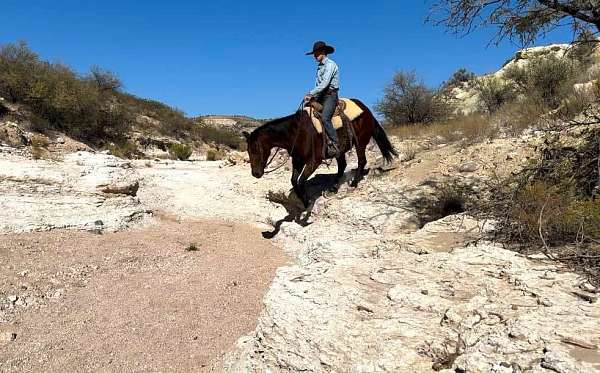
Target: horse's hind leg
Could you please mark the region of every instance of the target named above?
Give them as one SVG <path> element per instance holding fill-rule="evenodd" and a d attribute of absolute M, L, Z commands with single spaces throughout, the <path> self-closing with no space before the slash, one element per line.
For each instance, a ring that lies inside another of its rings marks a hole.
<path fill-rule="evenodd" d="M 367 163 L 366 154 L 366 145 L 359 144 L 356 148 L 356 150 L 358 161 L 358 167 L 355 174 L 354 178 L 350 185 L 352 187 L 357 187 L 360 181 L 362 180 L 365 173 L 365 168 Z"/>

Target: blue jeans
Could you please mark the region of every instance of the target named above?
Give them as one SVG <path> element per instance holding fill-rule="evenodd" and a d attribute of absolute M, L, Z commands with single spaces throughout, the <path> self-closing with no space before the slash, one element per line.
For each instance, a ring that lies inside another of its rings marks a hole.
<path fill-rule="evenodd" d="M 338 102 L 338 94 L 332 95 L 324 95 L 320 97 L 318 101 L 323 105 L 322 120 L 326 132 L 328 136 L 334 143 L 338 144 L 338 138 L 336 130 L 335 130 L 332 122 L 332 118 L 335 112 Z"/>

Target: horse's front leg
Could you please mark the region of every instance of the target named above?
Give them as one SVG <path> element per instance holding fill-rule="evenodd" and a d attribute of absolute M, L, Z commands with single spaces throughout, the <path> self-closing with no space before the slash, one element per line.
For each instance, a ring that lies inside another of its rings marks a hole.
<path fill-rule="evenodd" d="M 342 181 L 347 165 L 345 154 L 341 154 L 340 156 L 336 158 L 338 169 L 335 181 L 328 189 L 329 192 L 336 192 L 339 190 L 340 182 Z"/>
<path fill-rule="evenodd" d="M 294 192 L 299 199 L 301 198 L 301 192 L 299 186 L 299 178 L 301 173 L 304 166 L 304 164 L 302 161 L 295 159 L 292 160 L 293 165 L 293 169 L 292 173 L 291 182 L 293 189 Z"/>
<path fill-rule="evenodd" d="M 336 159 L 338 167 L 338 171 L 336 176 L 339 181 L 344 175 L 345 170 L 347 166 L 347 164 L 345 154 L 342 154 Z"/>
<path fill-rule="evenodd" d="M 305 165 L 302 171 L 298 180 L 299 197 L 303 203 L 305 208 L 308 208 L 310 204 L 310 199 L 307 193 L 306 186 L 306 182 L 311 175 L 315 172 L 319 165 L 318 163 L 310 163 Z"/>

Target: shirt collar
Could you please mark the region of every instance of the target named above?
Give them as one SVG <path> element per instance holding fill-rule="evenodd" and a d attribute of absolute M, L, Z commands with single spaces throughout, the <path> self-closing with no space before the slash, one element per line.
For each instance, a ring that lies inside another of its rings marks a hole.
<path fill-rule="evenodd" d="M 320 63 L 319 61 L 319 65 L 324 65 L 329 61 L 329 57 L 326 56 Z"/>

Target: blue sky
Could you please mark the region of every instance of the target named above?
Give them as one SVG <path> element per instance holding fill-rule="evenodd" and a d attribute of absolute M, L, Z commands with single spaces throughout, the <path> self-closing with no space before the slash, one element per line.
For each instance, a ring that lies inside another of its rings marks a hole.
<path fill-rule="evenodd" d="M 304 55 L 316 40 L 325 40 L 338 49 L 332 57 L 341 66 L 342 96 L 359 98 L 369 105 L 376 103 L 385 85 L 398 69 L 415 70 L 430 86 L 437 86 L 458 68 L 465 67 L 478 74 L 497 70 L 519 47 L 507 42 L 497 47 L 487 45 L 493 30 L 481 30 L 462 38 L 446 33 L 442 28 L 424 23 L 431 1 L 373 0 L 369 2 L 353 0 L 312 2 L 298 1 L 201 1 L 183 0 L 159 1 L 105 0 L 101 2 L 76 0 L 2 0 L 0 44 L 24 40 L 45 59 L 66 63 L 78 71 L 85 72 L 94 64 L 116 73 L 124 83 L 125 90 L 140 96 L 158 100 L 181 109 L 189 115 L 212 114 L 244 114 L 261 118 L 269 118 L 287 115 L 295 110 L 305 92 L 314 84 L 315 61 Z M 570 33 L 564 31 L 555 33 L 539 43 L 569 41 Z"/>

